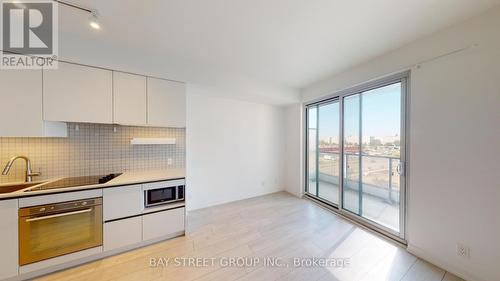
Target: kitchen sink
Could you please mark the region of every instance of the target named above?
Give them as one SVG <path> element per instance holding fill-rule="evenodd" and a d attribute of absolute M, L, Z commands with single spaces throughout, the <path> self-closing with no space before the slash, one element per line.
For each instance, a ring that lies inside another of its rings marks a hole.
<path fill-rule="evenodd" d="M 0 194 L 15 192 L 21 190 L 35 186 L 40 185 L 47 183 L 48 182 L 45 181 L 41 182 L 36 182 L 22 183 L 8 184 L 0 185 Z"/>

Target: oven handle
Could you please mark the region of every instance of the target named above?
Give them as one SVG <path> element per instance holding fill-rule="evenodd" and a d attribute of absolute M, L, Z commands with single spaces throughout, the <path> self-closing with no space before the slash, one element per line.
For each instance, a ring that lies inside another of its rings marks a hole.
<path fill-rule="evenodd" d="M 26 219 L 26 222 L 38 221 L 43 220 L 54 218 L 61 217 L 78 214 L 91 212 L 92 211 L 92 207 L 88 209 L 81 210 L 70 212 L 62 213 L 45 216 L 32 218 Z"/>

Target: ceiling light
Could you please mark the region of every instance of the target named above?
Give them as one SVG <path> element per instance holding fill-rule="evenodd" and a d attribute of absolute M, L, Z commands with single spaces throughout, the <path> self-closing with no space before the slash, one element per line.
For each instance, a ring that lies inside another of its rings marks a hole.
<path fill-rule="evenodd" d="M 81 5 L 64 0 L 53 0 L 53 1 L 58 3 L 59 4 L 64 5 L 68 7 L 80 10 L 85 12 L 90 13 L 89 22 L 89 24 L 92 28 L 97 30 L 101 28 L 98 19 L 98 12 L 96 9 L 92 9 Z"/>
<path fill-rule="evenodd" d="M 92 28 L 97 30 L 101 28 L 98 19 L 98 15 L 96 10 L 93 10 L 91 13 L 91 17 L 89 19 L 89 23 Z"/>

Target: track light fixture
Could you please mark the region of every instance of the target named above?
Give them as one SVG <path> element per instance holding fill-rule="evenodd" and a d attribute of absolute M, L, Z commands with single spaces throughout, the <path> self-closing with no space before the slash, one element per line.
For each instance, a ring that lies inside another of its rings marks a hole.
<path fill-rule="evenodd" d="M 71 2 L 59 0 L 53 0 L 54 2 L 73 8 L 90 13 L 89 20 L 89 24 L 92 28 L 97 30 L 101 29 L 101 26 L 98 19 L 99 15 L 98 11 L 95 9 L 91 9 Z"/>
<path fill-rule="evenodd" d="M 89 22 L 90 26 L 94 29 L 99 29 L 101 28 L 98 20 L 98 14 L 97 10 L 92 10 L 91 15 L 89 19 Z"/>

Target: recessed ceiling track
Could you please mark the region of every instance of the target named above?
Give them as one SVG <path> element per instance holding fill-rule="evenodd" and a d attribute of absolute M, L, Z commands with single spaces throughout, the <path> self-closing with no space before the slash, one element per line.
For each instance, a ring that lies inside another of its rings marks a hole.
<path fill-rule="evenodd" d="M 73 3 L 66 1 L 57 0 L 53 0 L 53 1 L 66 6 L 78 9 L 91 13 L 93 12 L 93 9 L 88 8 L 80 5 L 78 4 Z"/>

